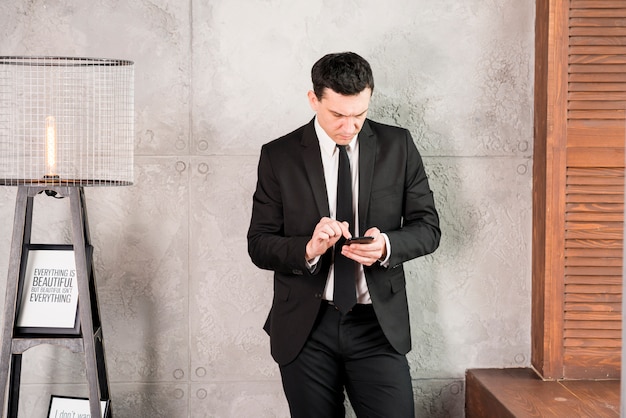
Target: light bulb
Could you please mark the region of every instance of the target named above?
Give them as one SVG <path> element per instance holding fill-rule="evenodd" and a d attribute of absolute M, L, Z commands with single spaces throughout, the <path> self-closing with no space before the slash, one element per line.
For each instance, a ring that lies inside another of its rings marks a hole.
<path fill-rule="evenodd" d="M 54 116 L 48 116 L 45 120 L 45 152 L 46 178 L 58 178 L 56 171 L 57 169 L 57 152 L 56 129 L 56 122 Z"/>

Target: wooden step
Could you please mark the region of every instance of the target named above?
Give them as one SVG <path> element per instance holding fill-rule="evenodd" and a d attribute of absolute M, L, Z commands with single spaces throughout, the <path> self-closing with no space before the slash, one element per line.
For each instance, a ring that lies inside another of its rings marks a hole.
<path fill-rule="evenodd" d="M 620 416 L 620 380 L 587 380 L 543 381 L 531 368 L 512 368 L 510 369 L 469 369 L 466 374 L 466 418 L 475 418 L 542 417 L 589 417 L 598 418 L 609 417 L 614 418 Z"/>

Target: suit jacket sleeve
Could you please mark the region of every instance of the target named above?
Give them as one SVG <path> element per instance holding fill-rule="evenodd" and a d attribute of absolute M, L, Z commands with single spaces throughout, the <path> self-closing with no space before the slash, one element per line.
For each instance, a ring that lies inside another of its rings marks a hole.
<path fill-rule="evenodd" d="M 259 159 L 257 187 L 253 197 L 252 215 L 248 235 L 248 249 L 251 259 L 258 267 L 287 275 L 300 275 L 323 274 L 323 270 L 317 268 L 313 273 L 308 270 L 305 259 L 306 246 L 317 223 L 322 216 L 328 216 L 328 206 L 319 148 L 312 123 L 283 137 L 264 145 Z M 327 265 L 327 257 L 323 257 L 322 262 Z"/>
<path fill-rule="evenodd" d="M 365 231 L 371 227 L 376 227 L 388 235 L 391 246 L 391 256 L 389 260 L 389 267 L 393 268 L 409 260 L 431 253 L 438 247 L 441 233 L 439 227 L 439 218 L 421 157 L 408 130 L 368 121 L 363 130 L 363 134 L 360 138 L 360 183 L 359 206 L 360 230 Z"/>
<path fill-rule="evenodd" d="M 260 268 L 288 274 L 304 274 L 307 270 L 305 263 L 305 252 L 306 244 L 310 238 L 306 236 L 296 237 L 284 235 L 284 225 L 281 186 L 275 176 L 267 146 L 262 146 L 261 155 L 259 160 L 257 189 L 253 197 L 253 208 L 250 228 L 248 232 L 249 252 L 252 261 Z"/>
<path fill-rule="evenodd" d="M 432 253 L 438 248 L 441 235 L 439 224 L 439 217 L 435 205 L 433 194 L 430 188 L 429 183 L 421 156 L 417 150 L 410 133 L 406 131 L 405 144 L 407 152 L 404 199 L 401 206 L 403 211 L 402 216 L 402 224 L 399 229 L 386 231 L 390 240 L 392 250 L 389 262 L 390 268 L 399 265 L 411 259 Z"/>

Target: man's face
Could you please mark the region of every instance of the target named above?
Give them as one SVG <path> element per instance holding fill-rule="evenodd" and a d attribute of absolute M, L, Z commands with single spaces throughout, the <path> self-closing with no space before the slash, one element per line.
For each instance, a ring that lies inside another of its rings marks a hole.
<path fill-rule="evenodd" d="M 308 96 L 311 107 L 317 114 L 317 119 L 320 125 L 333 141 L 340 145 L 347 145 L 360 130 L 366 117 L 371 96 L 371 89 L 367 88 L 356 95 L 344 96 L 330 89 L 326 88 L 322 96 L 322 100 L 318 100 L 313 91 L 308 91 Z"/>

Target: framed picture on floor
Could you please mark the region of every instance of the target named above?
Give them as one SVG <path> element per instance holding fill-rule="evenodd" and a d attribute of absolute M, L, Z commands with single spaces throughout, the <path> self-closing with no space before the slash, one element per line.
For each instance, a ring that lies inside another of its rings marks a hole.
<path fill-rule="evenodd" d="M 87 418 L 91 417 L 89 400 L 86 398 L 82 398 L 52 395 L 51 397 L 49 409 L 47 417 L 50 418 Z M 102 418 L 109 417 L 109 400 L 105 401 L 101 401 L 101 408 Z"/>

